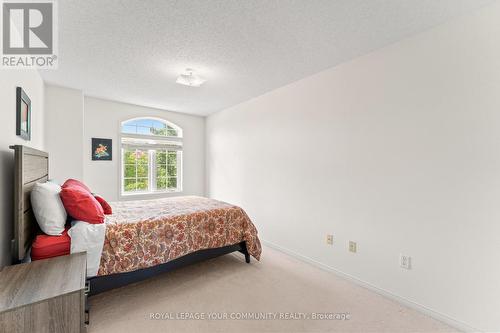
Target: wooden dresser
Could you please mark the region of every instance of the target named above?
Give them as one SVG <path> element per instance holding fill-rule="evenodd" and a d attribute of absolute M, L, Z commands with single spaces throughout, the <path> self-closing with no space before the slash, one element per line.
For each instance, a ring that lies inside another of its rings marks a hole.
<path fill-rule="evenodd" d="M 0 273 L 0 332 L 33 332 L 62 333 L 85 332 L 85 307 L 86 253 L 81 253 L 69 255 L 5 267 Z"/>

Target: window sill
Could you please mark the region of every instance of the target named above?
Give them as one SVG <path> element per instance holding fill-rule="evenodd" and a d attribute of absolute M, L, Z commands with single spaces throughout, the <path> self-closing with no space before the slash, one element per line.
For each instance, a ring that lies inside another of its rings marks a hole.
<path fill-rule="evenodd" d="M 120 193 L 120 198 L 124 199 L 141 198 L 141 199 L 148 198 L 156 198 L 164 196 L 168 196 L 181 194 L 184 192 L 181 190 L 174 190 L 170 191 L 166 191 L 146 192 L 124 193 Z"/>

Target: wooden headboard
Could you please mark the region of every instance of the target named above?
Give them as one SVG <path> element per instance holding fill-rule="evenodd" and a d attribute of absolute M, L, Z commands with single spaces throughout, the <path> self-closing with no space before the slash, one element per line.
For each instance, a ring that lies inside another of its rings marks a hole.
<path fill-rule="evenodd" d="M 49 162 L 48 153 L 28 147 L 20 145 L 10 146 L 15 152 L 14 191 L 14 223 L 13 256 L 14 262 L 19 261 L 24 259 L 38 229 L 38 225 L 32 211 L 30 197 L 31 191 L 36 183 L 42 183 L 48 181 L 48 164 Z"/>

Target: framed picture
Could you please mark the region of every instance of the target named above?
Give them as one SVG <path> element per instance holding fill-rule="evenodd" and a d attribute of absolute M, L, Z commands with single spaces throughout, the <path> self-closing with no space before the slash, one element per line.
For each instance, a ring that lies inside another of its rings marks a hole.
<path fill-rule="evenodd" d="M 31 100 L 21 87 L 17 87 L 16 90 L 16 135 L 24 139 L 29 141 L 31 138 Z"/>
<path fill-rule="evenodd" d="M 112 159 L 112 139 L 96 138 L 92 138 L 92 160 L 100 160 L 111 161 Z"/>

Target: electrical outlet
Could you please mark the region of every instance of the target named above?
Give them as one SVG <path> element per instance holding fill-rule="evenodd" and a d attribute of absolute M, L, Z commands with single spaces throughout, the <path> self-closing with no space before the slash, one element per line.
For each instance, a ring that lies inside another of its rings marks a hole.
<path fill-rule="evenodd" d="M 411 257 L 406 255 L 401 254 L 400 257 L 400 267 L 406 269 L 411 269 Z"/>
<path fill-rule="evenodd" d="M 326 243 L 329 245 L 333 245 L 333 235 L 329 234 L 328 234 L 326 239 Z"/>
<path fill-rule="evenodd" d="M 349 251 L 353 253 L 356 253 L 357 251 L 357 243 L 353 241 L 349 241 Z"/>

